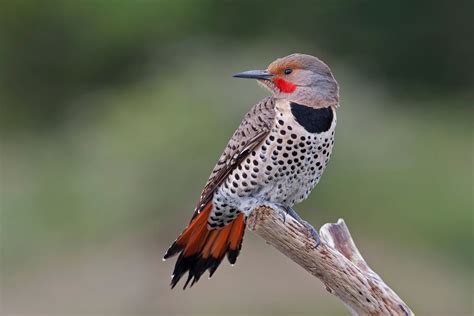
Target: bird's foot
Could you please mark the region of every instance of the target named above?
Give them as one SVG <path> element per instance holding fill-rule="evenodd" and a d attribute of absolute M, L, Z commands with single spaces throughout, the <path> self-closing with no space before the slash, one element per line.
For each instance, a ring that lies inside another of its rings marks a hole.
<path fill-rule="evenodd" d="M 303 219 L 300 223 L 308 229 L 306 230 L 308 230 L 315 241 L 316 243 L 315 248 L 316 248 L 321 244 L 321 240 L 319 234 L 315 228 L 310 224 L 304 220 Z"/>
<path fill-rule="evenodd" d="M 286 217 L 288 213 L 286 209 L 286 208 L 283 207 L 279 205 L 278 206 L 276 209 L 278 213 L 279 217 L 280 216 L 283 223 L 286 223 Z"/>
<path fill-rule="evenodd" d="M 307 221 L 303 220 L 295 210 L 288 206 L 279 204 L 278 211 L 280 216 L 282 216 L 282 219 L 285 224 L 286 220 L 286 214 L 290 215 L 290 216 L 305 227 L 309 232 L 315 241 L 316 243 L 315 249 L 319 246 L 321 242 L 320 237 L 316 229 L 310 224 Z"/>

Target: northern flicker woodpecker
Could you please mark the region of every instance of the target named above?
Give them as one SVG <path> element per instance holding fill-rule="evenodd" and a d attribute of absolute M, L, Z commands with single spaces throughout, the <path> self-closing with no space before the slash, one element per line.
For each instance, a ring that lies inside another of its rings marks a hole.
<path fill-rule="evenodd" d="M 316 57 L 303 54 L 293 54 L 276 60 L 270 64 L 266 70 L 255 70 L 234 74 L 236 78 L 254 78 L 271 92 L 271 96 L 264 98 L 249 111 L 231 138 L 207 181 L 189 224 L 164 255 L 164 259 L 179 253 L 172 276 L 171 287 L 175 286 L 184 274 L 188 271 L 188 277 L 183 289 L 191 282 L 191 287 L 208 269 L 211 277 L 226 255 L 231 264 L 235 263 L 241 248 L 247 217 L 252 210 L 260 206 L 268 206 L 285 212 L 311 229 L 314 237 L 318 240 L 317 232 L 299 217 L 292 208 L 293 205 L 305 200 L 319 181 L 330 158 L 334 142 L 334 135 L 336 123 L 336 110 L 339 100 L 338 85 L 328 66 Z"/>

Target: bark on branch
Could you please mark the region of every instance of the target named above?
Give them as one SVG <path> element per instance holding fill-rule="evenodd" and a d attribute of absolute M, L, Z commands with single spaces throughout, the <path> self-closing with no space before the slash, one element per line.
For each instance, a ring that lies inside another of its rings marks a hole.
<path fill-rule="evenodd" d="M 310 273 L 318 278 L 325 284 L 327 291 L 337 296 L 348 308 L 353 315 L 397 315 L 410 316 L 414 314 L 410 309 L 399 297 L 366 263 L 354 243 L 345 222 L 340 218 L 336 224 L 330 223 L 323 225 L 319 231 L 322 243 L 315 249 L 315 242 L 306 228 L 290 216 L 286 216 L 285 223 L 282 219 L 281 213 L 268 207 L 260 207 L 253 211 L 249 217 L 247 223 L 249 228 Z"/>

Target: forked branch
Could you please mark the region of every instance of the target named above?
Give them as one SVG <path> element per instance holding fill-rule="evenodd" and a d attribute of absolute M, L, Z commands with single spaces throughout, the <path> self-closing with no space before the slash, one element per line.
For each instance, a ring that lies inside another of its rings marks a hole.
<path fill-rule="evenodd" d="M 327 291 L 335 295 L 346 305 L 353 315 L 397 315 L 410 316 L 414 314 L 392 289 L 386 285 L 382 279 L 368 266 L 355 245 L 344 221 L 340 218 L 336 224 L 329 223 L 322 226 L 320 230 L 321 244 L 315 249 L 315 242 L 305 227 L 288 215 L 284 223 L 279 212 L 267 207 L 260 207 L 252 212 L 247 223 L 249 228 L 310 273 L 318 278 L 325 284 Z"/>

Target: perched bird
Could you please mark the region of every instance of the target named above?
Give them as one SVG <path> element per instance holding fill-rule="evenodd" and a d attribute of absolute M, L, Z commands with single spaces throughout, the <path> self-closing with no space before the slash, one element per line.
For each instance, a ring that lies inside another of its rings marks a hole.
<path fill-rule="evenodd" d="M 164 260 L 179 253 L 172 276 L 171 287 L 175 286 L 184 274 L 188 271 L 188 277 L 183 288 L 198 281 L 204 272 L 208 269 L 211 277 L 226 255 L 231 264 L 235 263 L 241 248 L 247 217 L 252 210 L 260 206 L 267 206 L 285 212 L 309 228 L 315 238 L 319 243 L 319 236 L 312 226 L 303 221 L 292 208 L 294 204 L 305 200 L 319 181 L 330 158 L 334 142 L 334 135 L 336 123 L 336 111 L 339 101 L 339 91 L 338 84 L 327 65 L 316 57 L 303 54 L 293 54 L 276 60 L 270 64 L 266 70 L 254 70 L 235 74 L 234 77 L 255 79 L 271 92 L 271 96 L 264 98 L 249 111 L 229 141 L 223 153 L 214 168 L 204 188 L 191 220 L 189 224 L 164 255 Z"/>

